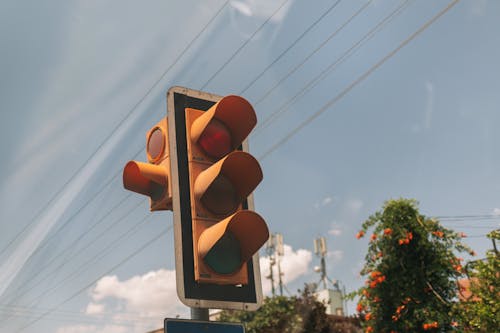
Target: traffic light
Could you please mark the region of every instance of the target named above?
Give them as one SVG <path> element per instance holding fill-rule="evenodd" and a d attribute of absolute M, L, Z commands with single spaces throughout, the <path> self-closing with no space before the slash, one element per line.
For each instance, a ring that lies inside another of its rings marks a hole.
<path fill-rule="evenodd" d="M 134 161 L 129 161 L 126 165 L 123 172 L 123 184 L 126 189 L 145 195 L 150 197 L 150 207 L 151 211 L 164 210 L 172 210 L 172 200 L 171 187 L 169 177 L 170 171 L 170 167 L 167 118 L 165 117 L 148 131 L 146 135 L 146 148 L 147 158 L 149 163 Z"/>
<path fill-rule="evenodd" d="M 256 115 L 251 105 L 241 97 L 232 95 L 223 98 L 207 111 L 186 108 L 186 133 L 190 182 L 191 208 L 195 273 L 195 280 L 201 283 L 232 284 L 236 285 L 248 283 L 246 263 L 268 239 L 269 235 L 266 223 L 257 213 L 249 210 L 243 210 L 241 204 L 262 180 L 262 172 L 258 162 L 252 155 L 237 149 L 256 124 Z"/>
<path fill-rule="evenodd" d="M 180 298 L 187 306 L 244 309 L 256 309 L 261 302 L 262 296 L 258 258 L 258 250 L 269 238 L 268 228 L 262 217 L 253 210 L 252 193 L 263 177 L 261 169 L 256 159 L 248 153 L 246 139 L 257 122 L 254 109 L 243 97 L 233 95 L 224 97 L 180 87 L 172 87 L 167 94 L 167 105 L 169 125 L 169 138 L 171 155 L 172 193 L 176 246 L 177 289 Z"/>

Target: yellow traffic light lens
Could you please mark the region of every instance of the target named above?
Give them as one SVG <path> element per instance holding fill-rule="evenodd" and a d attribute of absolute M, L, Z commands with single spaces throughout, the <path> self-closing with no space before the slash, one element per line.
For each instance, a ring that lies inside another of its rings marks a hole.
<path fill-rule="evenodd" d="M 198 143 L 202 148 L 206 154 L 213 158 L 217 159 L 222 157 L 229 153 L 232 149 L 231 134 L 228 128 L 220 121 L 216 119 L 212 119 L 200 136 L 198 140 Z"/>
<path fill-rule="evenodd" d="M 157 127 L 153 130 L 149 136 L 147 144 L 147 154 L 150 162 L 156 162 L 160 158 L 164 151 L 165 145 L 165 140 L 164 135 L 161 129 Z"/>
<path fill-rule="evenodd" d="M 238 207 L 240 200 L 234 186 L 229 179 L 222 174 L 219 174 L 214 180 L 200 199 L 203 205 L 212 213 L 218 215 L 228 215 L 235 211 Z"/>
<path fill-rule="evenodd" d="M 206 265 L 215 272 L 219 274 L 230 274 L 236 271 L 242 264 L 240 244 L 238 240 L 233 233 L 227 231 L 210 250 L 203 259 Z"/>

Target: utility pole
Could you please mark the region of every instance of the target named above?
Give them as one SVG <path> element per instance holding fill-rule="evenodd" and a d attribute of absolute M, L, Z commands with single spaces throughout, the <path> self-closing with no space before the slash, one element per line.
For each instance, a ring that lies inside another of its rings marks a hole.
<path fill-rule="evenodd" d="M 283 238 L 282 234 L 276 233 L 278 234 L 275 234 L 276 247 L 277 263 L 278 270 L 279 282 L 280 296 L 283 296 L 283 283 L 282 278 L 283 274 L 281 271 L 281 267 L 280 263 L 281 263 L 280 257 L 283 257 L 284 253 Z"/>
<path fill-rule="evenodd" d="M 281 272 L 280 259 L 278 259 L 284 255 L 283 238 L 282 234 L 276 233 L 270 235 L 269 239 L 266 245 L 267 254 L 269 255 L 270 272 L 267 278 L 269 278 L 271 282 L 271 288 L 272 294 L 274 297 L 276 293 L 275 289 L 274 282 L 273 266 L 277 264 L 278 274 L 278 280 L 280 295 L 283 296 L 283 284 L 282 279 L 283 273 Z"/>
<path fill-rule="evenodd" d="M 324 289 L 327 289 L 327 284 L 326 265 L 325 258 L 327 254 L 326 241 L 324 237 L 319 237 L 314 240 L 314 251 L 316 255 L 320 257 L 320 266 L 319 270 L 321 275 L 320 276 L 320 282 L 323 282 Z"/>
<path fill-rule="evenodd" d="M 320 274 L 320 280 L 318 284 L 323 283 L 323 290 L 317 291 L 317 296 L 320 301 L 327 301 L 327 313 L 332 314 L 344 315 L 346 313 L 345 309 L 347 308 L 343 295 L 345 295 L 345 286 L 341 292 L 339 285 L 339 281 L 329 279 L 326 272 L 326 259 L 327 253 L 326 239 L 323 237 L 319 237 L 314 240 L 314 251 L 316 256 L 320 257 L 320 266 L 313 269 Z M 334 289 L 328 289 L 328 281 L 333 285 Z"/>
<path fill-rule="evenodd" d="M 273 267 L 275 263 L 275 259 L 274 254 L 275 253 L 274 236 L 275 235 L 271 234 L 267 243 L 266 244 L 266 251 L 269 257 L 269 275 L 265 277 L 269 279 L 270 278 L 272 295 L 275 296 L 274 278 L 273 273 Z"/>

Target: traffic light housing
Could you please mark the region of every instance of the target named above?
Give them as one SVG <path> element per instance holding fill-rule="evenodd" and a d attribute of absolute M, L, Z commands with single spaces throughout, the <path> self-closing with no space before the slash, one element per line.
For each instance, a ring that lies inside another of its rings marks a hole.
<path fill-rule="evenodd" d="M 166 116 L 146 133 L 146 151 L 148 163 L 135 161 L 129 161 L 126 165 L 123 172 L 123 185 L 127 189 L 150 197 L 150 211 L 165 210 L 172 210 L 172 194 L 170 180 L 170 161 L 168 135 L 168 124 Z"/>
<path fill-rule="evenodd" d="M 146 150 L 148 162 L 128 161 L 123 172 L 124 188 L 150 197 L 150 210 L 173 210 L 175 246 L 177 291 L 181 301 L 191 307 L 254 310 L 260 306 L 262 299 L 258 250 L 269 238 L 268 228 L 263 218 L 253 210 L 253 200 L 252 193 L 263 177 L 259 163 L 248 151 L 247 138 L 257 121 L 254 109 L 244 98 L 234 95 L 223 97 L 182 87 L 173 87 L 167 93 L 167 115 L 146 133 Z"/>
<path fill-rule="evenodd" d="M 262 179 L 262 171 L 256 159 L 247 152 L 246 139 L 256 123 L 255 111 L 248 101 L 238 96 L 222 97 L 181 87 L 172 87 L 167 94 L 167 107 L 169 123 L 169 138 L 171 157 L 172 192 L 176 246 L 176 260 L 177 286 L 179 297 L 186 305 L 193 307 L 229 308 L 238 309 L 256 309 L 262 301 L 262 294 L 257 250 L 267 241 L 269 234 L 265 221 L 254 211 L 251 193 Z"/>

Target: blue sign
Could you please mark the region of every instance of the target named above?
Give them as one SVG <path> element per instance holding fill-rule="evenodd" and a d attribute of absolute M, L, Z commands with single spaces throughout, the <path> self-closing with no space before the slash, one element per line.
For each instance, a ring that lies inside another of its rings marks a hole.
<path fill-rule="evenodd" d="M 219 322 L 201 321 L 178 319 L 171 319 L 167 318 L 164 322 L 164 332 L 167 333 L 244 333 L 245 331 L 243 325 L 238 323 L 227 323 Z"/>

